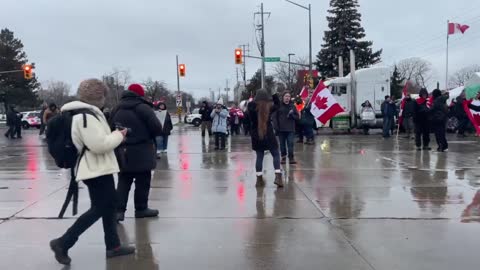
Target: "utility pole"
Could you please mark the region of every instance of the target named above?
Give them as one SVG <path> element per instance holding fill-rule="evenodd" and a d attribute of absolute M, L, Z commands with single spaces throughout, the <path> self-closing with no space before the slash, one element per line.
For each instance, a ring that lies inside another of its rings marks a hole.
<path fill-rule="evenodd" d="M 239 70 L 237 66 L 236 68 L 236 77 L 237 85 L 239 82 Z"/>
<path fill-rule="evenodd" d="M 296 55 L 293 53 L 289 53 L 288 56 L 288 82 L 289 86 L 288 84 L 289 91 L 293 91 L 291 90 L 293 83 L 291 79 L 291 56 L 292 56 Z"/>
<path fill-rule="evenodd" d="M 313 78 L 312 63 L 312 32 L 311 13 L 311 4 L 308 5 L 308 7 L 306 6 L 301 5 L 295 2 L 288 0 L 284 0 L 292 4 L 304 9 L 308 11 L 309 15 L 309 74 L 311 78 Z"/>
<path fill-rule="evenodd" d="M 226 94 L 226 100 L 224 105 L 227 106 L 228 104 L 229 98 L 229 94 L 230 88 L 228 86 L 228 78 L 226 81 L 226 86 L 225 90 Z"/>
<path fill-rule="evenodd" d="M 180 79 L 179 68 L 179 64 L 178 55 L 176 55 L 176 65 L 177 83 L 177 96 L 180 95 Z M 181 111 L 181 107 L 178 107 L 177 109 L 179 121 L 180 124 L 182 122 L 181 115 L 182 115 Z"/>
<path fill-rule="evenodd" d="M 261 36 L 260 49 L 262 65 L 261 66 L 261 88 L 265 89 L 265 40 L 264 31 L 265 27 L 264 22 L 264 15 L 266 14 L 270 15 L 272 13 L 268 12 L 264 12 L 263 2 L 262 4 L 261 2 L 260 12 L 256 12 L 255 15 L 260 14 L 261 18 L 261 26 L 260 24 Z"/>
<path fill-rule="evenodd" d="M 221 97 L 221 89 L 219 86 L 218 91 L 218 97 L 217 102 Z"/>
<path fill-rule="evenodd" d="M 249 44 L 244 44 L 239 46 L 241 49 L 242 47 L 243 57 L 243 80 L 245 86 L 246 84 L 246 62 L 247 52 L 249 56 L 250 49 Z"/>

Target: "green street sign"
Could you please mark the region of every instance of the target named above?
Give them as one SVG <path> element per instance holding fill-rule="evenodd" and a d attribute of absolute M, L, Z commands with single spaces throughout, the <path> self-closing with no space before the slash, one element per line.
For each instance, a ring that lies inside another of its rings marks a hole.
<path fill-rule="evenodd" d="M 280 57 L 265 57 L 265 62 L 279 62 L 281 60 Z"/>

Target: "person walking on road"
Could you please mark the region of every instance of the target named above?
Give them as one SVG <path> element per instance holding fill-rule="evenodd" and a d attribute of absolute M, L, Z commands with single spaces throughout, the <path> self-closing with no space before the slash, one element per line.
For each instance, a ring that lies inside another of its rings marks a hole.
<path fill-rule="evenodd" d="M 39 136 L 40 136 L 44 135 L 46 126 L 46 124 L 43 119 L 43 118 L 48 107 L 46 103 L 45 102 L 42 106 L 42 109 L 40 113 L 40 118 L 41 124 L 39 132 Z"/>
<path fill-rule="evenodd" d="M 157 145 L 157 158 L 160 154 L 164 153 L 167 153 L 168 144 L 168 140 L 170 135 L 173 128 L 171 117 L 167 110 L 166 104 L 162 102 L 160 102 L 156 107 L 155 115 L 159 119 L 162 129 L 162 135 L 157 137 L 156 139 Z"/>
<path fill-rule="evenodd" d="M 207 101 L 203 101 L 202 106 L 199 111 L 199 114 L 201 114 L 201 130 L 202 138 L 204 138 L 206 134 L 206 129 L 208 132 L 210 138 L 212 135 L 212 118 L 211 116 L 213 108 L 209 105 Z"/>
<path fill-rule="evenodd" d="M 437 152 L 444 152 L 448 150 L 448 143 L 446 139 L 446 127 L 448 111 L 448 107 L 446 101 L 448 98 L 448 91 L 444 96 L 438 88 L 432 91 L 433 103 L 431 110 L 432 126 L 433 132 L 434 130 L 436 140 L 438 145 Z"/>
<path fill-rule="evenodd" d="M 382 103 L 381 108 L 382 113 L 383 117 L 383 137 L 388 139 L 391 135 L 391 130 L 396 112 L 396 108 L 390 96 L 385 96 L 385 101 Z"/>
<path fill-rule="evenodd" d="M 410 94 L 408 94 L 405 98 L 405 102 L 403 112 L 402 111 L 403 123 L 404 127 L 407 134 L 404 138 L 411 139 L 412 135 L 414 131 L 414 123 L 413 119 L 415 106 L 415 101 L 412 99 Z"/>
<path fill-rule="evenodd" d="M 469 124 L 469 120 L 463 106 L 463 102 L 465 101 L 465 93 L 461 92 L 463 93 L 457 97 L 455 102 L 454 109 L 455 115 L 458 121 L 458 131 L 457 136 L 460 137 L 466 137 L 465 132 L 467 129 Z"/>
<path fill-rule="evenodd" d="M 419 97 L 414 104 L 415 104 L 414 109 L 415 138 L 417 150 L 419 151 L 423 149 L 428 151 L 432 149 L 429 147 L 430 139 L 430 111 L 428 103 L 428 91 L 424 88 L 422 88 L 419 93 Z M 423 148 L 421 147 L 423 143 Z"/>
<path fill-rule="evenodd" d="M 315 137 L 314 132 L 315 118 L 311 112 L 311 103 L 307 102 L 308 105 L 304 107 L 302 111 L 301 110 L 300 122 L 302 127 L 301 128 L 303 132 L 302 139 L 304 135 L 306 140 L 304 144 L 311 145 L 315 144 Z"/>
<path fill-rule="evenodd" d="M 224 106 L 222 97 L 220 98 L 211 114 L 211 118 L 213 119 L 212 126 L 212 130 L 214 134 L 215 138 L 215 150 L 225 150 L 226 148 L 227 125 L 227 118 L 229 114 L 227 110 Z"/>
<path fill-rule="evenodd" d="M 275 100 L 275 105 L 280 103 L 278 95 L 270 96 L 264 88 L 257 91 L 254 101 L 248 104 L 248 114 L 251 121 L 251 127 L 250 132 L 252 144 L 252 148 L 256 153 L 256 187 L 264 187 L 266 184 L 263 175 L 263 163 L 265 151 L 269 151 L 273 158 L 273 163 L 275 171 L 275 179 L 274 184 L 280 188 L 284 186 L 283 177 L 281 170 L 279 147 L 271 121 L 271 117 L 277 108 L 272 101 Z"/>
<path fill-rule="evenodd" d="M 18 112 L 16 110 L 14 105 L 11 105 L 8 112 L 7 113 L 6 120 L 6 124 L 8 128 L 7 132 L 5 133 L 5 137 L 12 139 L 15 139 L 16 128 L 16 124 L 18 116 Z"/>
<path fill-rule="evenodd" d="M 152 104 L 144 99 L 145 93 L 144 88 L 138 84 L 131 84 L 123 94 L 119 106 L 111 113 L 111 123 L 113 126 L 126 128 L 131 131 L 128 135 L 125 142 L 117 149 L 117 155 L 120 165 L 120 170 L 117 191 L 119 201 L 117 219 L 119 221 L 123 221 L 125 217 L 125 212 L 127 208 L 129 193 L 133 182 L 135 181 L 135 192 L 134 196 L 135 214 L 135 218 L 140 218 L 155 217 L 159 214 L 158 210 L 150 209 L 148 204 L 152 173 L 156 166 L 156 137 L 162 136 L 162 127 L 159 120 L 156 116 Z"/>
<path fill-rule="evenodd" d="M 58 262 L 65 265 L 70 265 L 71 261 L 68 252 L 75 244 L 80 236 L 97 221 L 102 217 L 107 259 L 109 258 L 131 254 L 135 252 L 135 248 L 121 245 L 117 230 L 115 218 L 116 209 L 115 208 L 116 194 L 113 174 L 118 173 L 119 169 L 114 150 L 125 138 L 127 130 L 116 130 L 112 132 L 100 109 L 104 106 L 105 100 L 108 90 L 107 86 L 101 81 L 96 79 L 90 79 L 82 82 L 79 87 L 77 95 L 79 100 L 64 105 L 61 111 L 90 110 L 95 116 L 85 113 L 86 119 L 79 114 L 73 116 L 72 123 L 71 136 L 76 149 L 88 149 L 77 162 L 76 175 L 76 181 L 82 181 L 87 186 L 91 204 L 90 209 L 79 217 L 63 236 L 50 242 L 50 246 L 53 251 Z M 84 120 L 88 123 L 85 128 Z"/>
<path fill-rule="evenodd" d="M 282 97 L 282 102 L 279 104 L 277 104 L 278 108 L 275 113 L 272 114 L 272 118 L 275 130 L 280 142 L 281 162 L 283 164 L 285 164 L 288 156 L 288 160 L 290 164 L 296 164 L 294 156 L 295 125 L 299 119 L 299 115 L 291 99 L 291 95 L 289 92 L 285 92 Z"/>

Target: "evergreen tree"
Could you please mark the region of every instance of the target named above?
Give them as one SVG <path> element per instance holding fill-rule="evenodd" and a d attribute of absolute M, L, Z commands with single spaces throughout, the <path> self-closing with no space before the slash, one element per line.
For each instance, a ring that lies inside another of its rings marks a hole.
<path fill-rule="evenodd" d="M 393 72 L 391 76 L 390 82 L 391 92 L 391 96 L 395 97 L 397 99 L 402 97 L 402 92 L 403 88 L 402 84 L 404 80 L 401 76 L 396 65 L 395 64 Z"/>
<path fill-rule="evenodd" d="M 23 72 L 6 73 L 0 74 L 0 102 L 4 103 L 6 109 L 10 103 L 24 107 L 33 108 L 38 105 L 37 98 L 33 90 L 38 88 L 39 84 L 35 78 L 28 80 L 24 79 Z M 0 72 L 5 71 L 21 70 L 24 64 L 28 63 L 27 55 L 23 50 L 23 45 L 21 41 L 14 37 L 14 33 L 7 29 L 2 29 L 0 32 Z"/>
<path fill-rule="evenodd" d="M 344 65 L 344 74 L 348 74 L 350 70 L 349 50 L 353 47 L 356 57 L 356 68 L 365 68 L 380 61 L 382 50 L 373 52 L 372 47 L 373 42 L 361 40 L 365 37 L 365 31 L 361 24 L 361 16 L 357 9 L 359 7 L 358 0 L 331 0 L 330 3 L 331 8 L 329 12 L 333 16 L 327 16 L 328 24 L 330 30 L 325 31 L 324 42 L 321 50 L 317 56 L 317 69 L 321 72 L 321 76 L 330 77 L 338 76 L 338 57 L 343 55 Z"/>

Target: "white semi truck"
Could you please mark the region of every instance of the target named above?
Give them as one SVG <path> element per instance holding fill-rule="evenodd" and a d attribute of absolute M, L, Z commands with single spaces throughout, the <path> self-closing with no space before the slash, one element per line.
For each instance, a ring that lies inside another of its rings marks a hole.
<path fill-rule="evenodd" d="M 360 116 L 363 103 L 368 100 L 372 105 L 376 118 L 375 120 L 370 122 L 369 128 L 381 128 L 382 122 L 381 104 L 382 104 L 386 95 L 390 95 L 390 67 L 371 67 L 357 70 L 352 78 L 351 74 L 346 76 L 333 79 L 328 81 L 328 86 L 334 96 L 342 107 L 344 108 L 345 112 L 338 115 L 332 119 L 332 127 L 335 129 L 344 129 L 361 128 Z"/>

